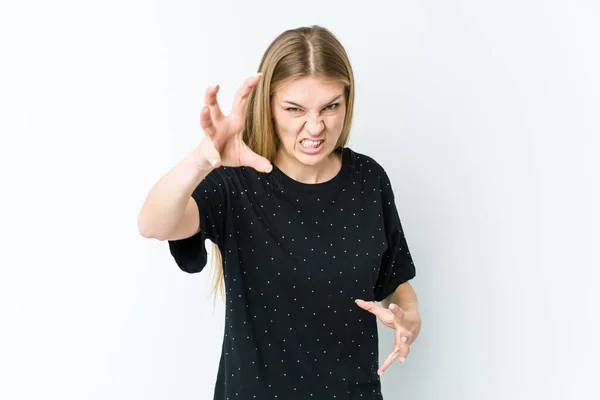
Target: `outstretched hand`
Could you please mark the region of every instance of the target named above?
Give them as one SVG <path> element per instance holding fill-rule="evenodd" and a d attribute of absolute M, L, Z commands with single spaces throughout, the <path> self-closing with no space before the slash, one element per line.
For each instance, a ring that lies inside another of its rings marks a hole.
<path fill-rule="evenodd" d="M 420 329 L 420 316 L 417 311 L 408 312 L 402 309 L 396 304 L 390 304 L 388 310 L 375 302 L 371 301 L 356 300 L 356 304 L 363 309 L 368 311 L 375 315 L 383 324 L 395 330 L 395 342 L 392 353 L 386 359 L 378 370 L 379 376 L 397 359 L 400 363 L 404 362 L 410 351 L 410 346 L 416 338 Z"/>
<path fill-rule="evenodd" d="M 205 94 L 205 106 L 200 113 L 200 123 L 206 135 L 199 148 L 204 159 L 214 168 L 221 166 L 246 166 L 251 167 L 261 172 L 268 172 L 272 171 L 272 165 L 267 159 L 256 154 L 247 146 L 242 137 L 245 121 L 245 107 L 253 87 L 260 81 L 262 74 L 257 74 L 247 79 L 237 90 L 230 114 L 226 116 L 222 113 L 221 108 L 217 100 L 217 94 L 220 87 L 216 85 L 208 88 Z"/>

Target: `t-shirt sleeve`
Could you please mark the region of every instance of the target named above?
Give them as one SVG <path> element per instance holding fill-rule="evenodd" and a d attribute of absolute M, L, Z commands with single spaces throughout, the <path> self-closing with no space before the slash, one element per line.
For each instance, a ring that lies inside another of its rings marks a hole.
<path fill-rule="evenodd" d="M 207 263 L 207 251 L 205 247 L 205 240 L 208 239 L 217 245 L 221 246 L 224 234 L 227 200 L 225 184 L 219 169 L 215 169 L 210 172 L 200 183 L 193 192 L 192 196 L 196 202 L 199 210 L 200 224 L 200 231 L 188 238 L 184 239 L 168 241 L 170 252 L 180 269 L 189 273 L 197 273 L 203 270 Z"/>
<path fill-rule="evenodd" d="M 415 277 L 416 273 L 415 268 L 403 230 L 395 202 L 395 198 L 389 178 L 383 168 L 381 171 L 381 187 L 382 205 L 385 229 L 388 246 L 382 257 L 382 262 L 375 288 L 374 299 L 379 302 L 383 300 L 395 291 L 399 285 Z"/>

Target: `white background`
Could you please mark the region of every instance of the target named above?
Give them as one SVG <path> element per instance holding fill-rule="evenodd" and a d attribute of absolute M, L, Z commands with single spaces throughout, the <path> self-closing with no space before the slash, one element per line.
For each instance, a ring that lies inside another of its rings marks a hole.
<path fill-rule="evenodd" d="M 423 330 L 404 365 L 394 364 L 382 378 L 385 399 L 598 399 L 598 345 L 599 206 L 600 6 L 597 1 L 474 0 L 436 1 L 157 1 L 123 0 L 89 1 L 4 1 L 0 7 L 0 161 L 2 184 L 0 275 L 0 399 L 211 399 L 222 342 L 224 315 L 220 301 L 213 310 L 210 294 L 212 268 L 191 276 L 176 267 L 164 242 L 142 238 L 137 231 L 137 212 L 151 186 L 202 139 L 199 118 L 205 87 L 219 82 L 226 111 L 238 85 L 257 70 L 263 51 L 281 30 L 320 23 L 335 33 L 349 52 L 356 76 L 356 111 L 350 148 L 376 158 L 389 172 L 397 198 L 397 204 L 417 269 L 416 287 L 423 317 Z M 393 332 L 380 324 L 382 360 L 392 347 Z"/>

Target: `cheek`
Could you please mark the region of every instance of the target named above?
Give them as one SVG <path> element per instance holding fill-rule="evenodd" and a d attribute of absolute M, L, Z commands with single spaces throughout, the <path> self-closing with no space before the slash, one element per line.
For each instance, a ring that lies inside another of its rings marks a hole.
<path fill-rule="evenodd" d="M 340 132 L 343 127 L 345 117 L 346 116 L 342 113 L 339 114 L 331 117 L 328 122 L 328 128 L 334 132 L 336 133 Z"/>
<path fill-rule="evenodd" d="M 292 138 L 298 135 L 302 128 L 303 122 L 301 118 L 292 118 L 294 117 L 286 117 L 281 118 L 277 121 L 278 123 L 278 127 L 279 133 L 282 137 L 287 138 Z"/>

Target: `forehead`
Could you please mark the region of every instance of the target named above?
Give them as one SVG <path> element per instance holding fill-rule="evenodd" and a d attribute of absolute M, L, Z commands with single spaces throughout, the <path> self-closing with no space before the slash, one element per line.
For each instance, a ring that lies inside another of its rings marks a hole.
<path fill-rule="evenodd" d="M 299 103 L 303 102 L 308 104 L 312 102 L 320 103 L 329 100 L 338 95 L 344 93 L 345 83 L 313 77 L 305 77 L 296 79 L 284 83 L 275 90 L 275 98 L 279 101 L 293 101 Z"/>

